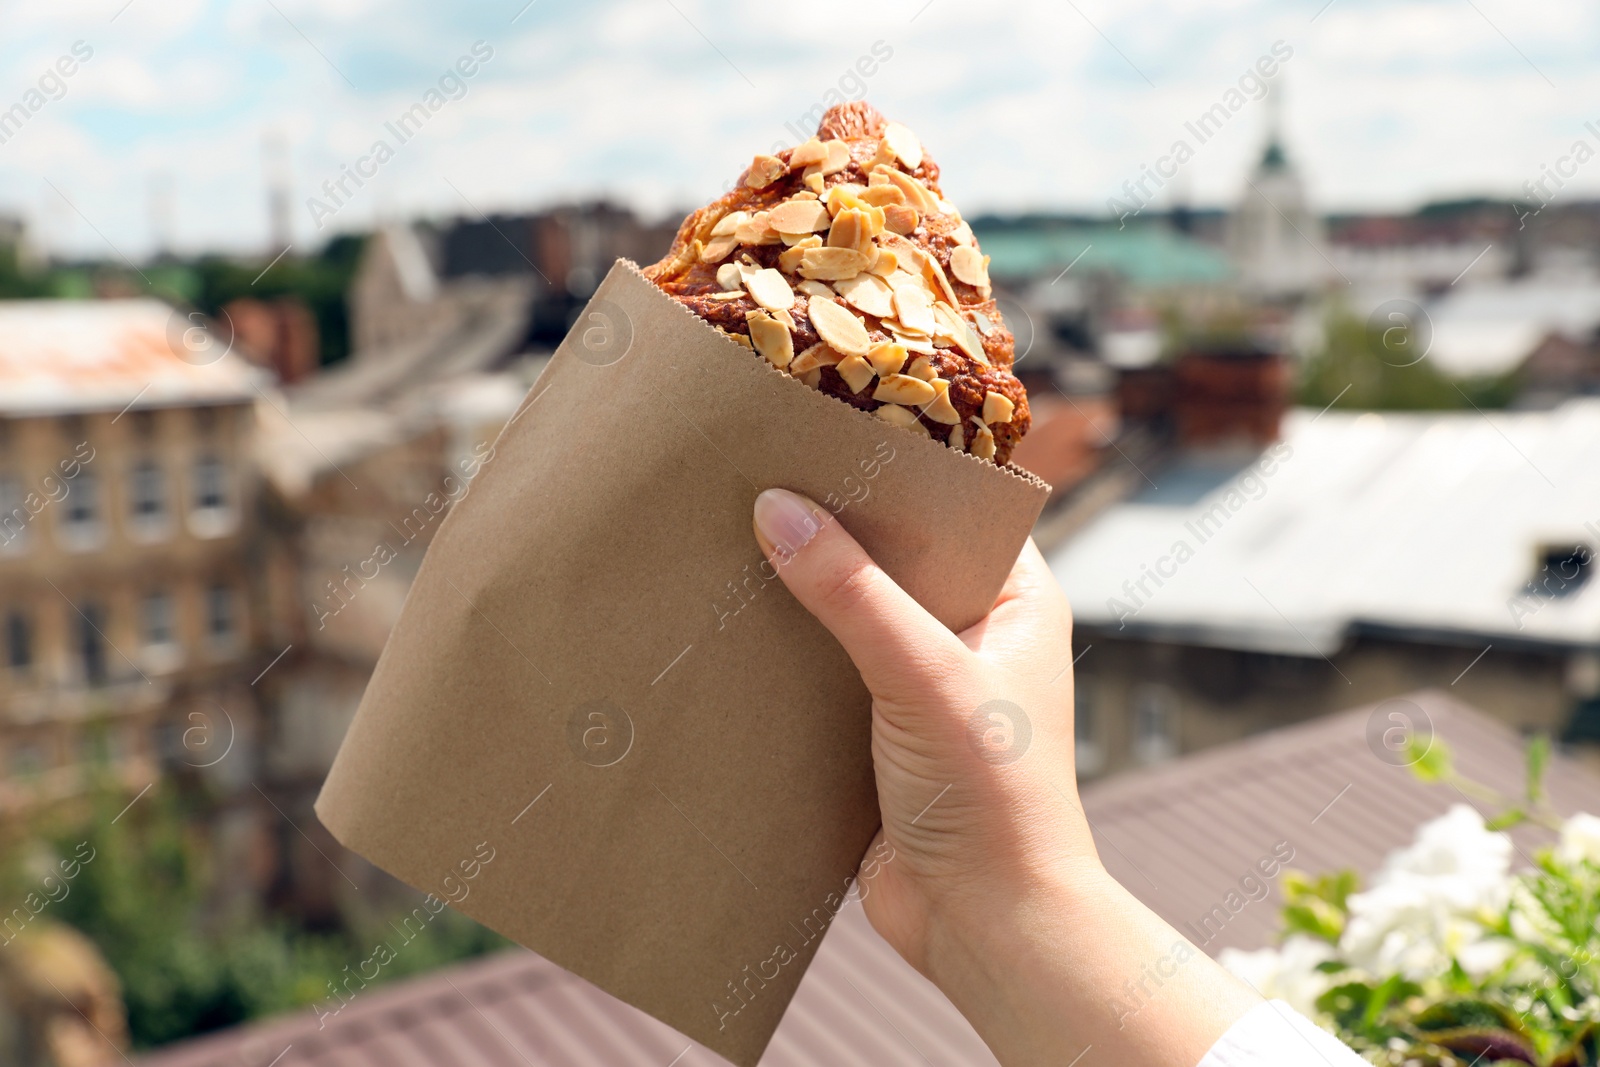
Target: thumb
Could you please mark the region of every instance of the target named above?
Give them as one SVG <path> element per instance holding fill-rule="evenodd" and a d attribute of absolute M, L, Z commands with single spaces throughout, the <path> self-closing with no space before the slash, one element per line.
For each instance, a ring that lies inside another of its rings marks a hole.
<path fill-rule="evenodd" d="M 879 568 L 857 542 L 826 510 L 804 496 L 782 489 L 769 489 L 759 494 L 754 507 L 755 537 L 793 595 L 833 634 L 851 658 L 874 697 L 903 705 L 926 693 L 936 677 L 948 671 L 951 662 L 970 653 L 952 632 L 930 615 Z"/>

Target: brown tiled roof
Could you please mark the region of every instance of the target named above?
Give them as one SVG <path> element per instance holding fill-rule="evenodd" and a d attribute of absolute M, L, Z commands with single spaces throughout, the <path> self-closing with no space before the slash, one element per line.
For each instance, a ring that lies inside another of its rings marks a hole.
<path fill-rule="evenodd" d="M 1084 802 L 1105 864 L 1128 888 L 1181 930 L 1220 903 L 1258 861 L 1282 841 L 1295 848 L 1293 866 L 1314 872 L 1349 866 L 1370 874 L 1389 851 L 1410 842 L 1418 824 L 1467 799 L 1448 786 L 1429 786 L 1379 758 L 1367 742 L 1368 723 L 1392 709 L 1379 705 L 1317 720 L 1085 787 Z M 307 1011 L 192 1041 L 147 1055 L 140 1067 L 624 1067 L 709 1067 L 724 1061 L 676 1032 L 527 951 L 513 950 L 361 995 L 324 1027 Z M 947 1000 L 873 933 L 858 905 L 840 912 L 763 1060 L 764 1067 L 876 1067 L 926 1064 L 995 1065 L 995 1060 Z M 1463 773 L 1505 791 L 1522 788 L 1522 741 L 1513 731 L 1434 690 L 1407 698 L 1450 746 Z M 1568 758 L 1554 757 L 1547 779 L 1556 809 L 1600 811 L 1600 778 Z M 1256 947 L 1269 942 L 1276 927 L 1276 895 L 1244 907 L 1204 947 L 1213 954 L 1223 946 Z M 1521 829 L 1513 836 L 1525 858 L 1550 835 Z"/>

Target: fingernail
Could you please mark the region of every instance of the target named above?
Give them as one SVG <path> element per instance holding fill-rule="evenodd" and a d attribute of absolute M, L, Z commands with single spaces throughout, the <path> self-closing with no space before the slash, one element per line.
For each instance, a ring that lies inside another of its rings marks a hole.
<path fill-rule="evenodd" d="M 754 507 L 754 529 L 758 541 L 767 553 L 778 557 L 784 563 L 820 531 L 822 524 L 822 515 L 820 507 L 804 496 L 782 489 L 769 489 L 758 495 Z"/>

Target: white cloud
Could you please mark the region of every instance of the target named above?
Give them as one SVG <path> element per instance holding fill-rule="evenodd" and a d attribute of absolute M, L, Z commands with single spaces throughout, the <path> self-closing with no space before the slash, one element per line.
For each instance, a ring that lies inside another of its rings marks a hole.
<path fill-rule="evenodd" d="M 464 99 L 448 104 L 339 218 L 338 225 L 367 225 L 376 211 L 468 212 L 445 177 L 485 211 L 545 204 L 563 197 L 612 193 L 659 212 L 705 200 L 822 98 L 878 40 L 894 53 L 868 80 L 869 99 L 916 128 L 944 168 L 946 188 L 968 209 L 1034 206 L 1097 210 L 1279 38 L 1295 48 L 1283 74 L 1290 151 L 1306 170 L 1315 200 L 1325 206 L 1406 206 L 1438 194 L 1510 195 L 1600 116 L 1600 74 L 1586 60 L 1600 40 L 1600 10 L 1582 0 L 1557 0 L 1532 8 L 1507 0 L 1421 0 L 1338 0 L 1312 23 L 1322 0 L 1077 0 L 1076 6 L 1036 0 L 977 11 L 949 0 L 863 5 L 857 0 L 819 0 L 800 12 L 791 8 L 676 0 L 625 0 L 576 6 L 537 2 L 511 25 L 520 1 L 452 8 L 404 0 L 290 0 L 225 6 L 218 0 L 138 0 L 113 23 L 111 0 L 60 0 L 9 11 L 7 59 L 0 63 L 0 101 L 21 92 L 77 38 L 92 41 L 97 55 L 69 91 L 0 151 L 0 202 L 39 214 L 45 178 L 67 188 L 98 229 L 135 255 L 149 246 L 145 187 L 152 172 L 174 173 L 181 233 L 188 242 L 250 248 L 266 241 L 259 146 L 269 126 L 289 133 L 301 200 L 358 154 L 478 38 L 496 49 Z M 1195 201 L 1231 203 L 1259 149 L 1265 109 L 1253 102 L 1185 168 L 1183 180 Z M 71 248 L 92 253 L 104 247 L 80 219 L 71 226 Z M 1599 170 L 1567 187 L 1566 196 L 1600 189 Z"/>

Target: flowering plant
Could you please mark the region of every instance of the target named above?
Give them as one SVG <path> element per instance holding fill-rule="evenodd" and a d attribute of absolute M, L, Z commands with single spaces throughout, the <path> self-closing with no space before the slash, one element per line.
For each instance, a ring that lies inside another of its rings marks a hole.
<path fill-rule="evenodd" d="M 1282 880 L 1284 933 L 1280 946 L 1253 952 L 1225 949 L 1220 962 L 1266 995 L 1286 1001 L 1333 1032 L 1374 1064 L 1414 1067 L 1583 1067 L 1600 1063 L 1600 819 L 1588 813 L 1563 819 L 1549 809 L 1541 784 L 1549 746 L 1539 739 L 1529 746 L 1527 795 L 1509 798 L 1457 774 L 1442 743 L 1435 739 L 1412 767 L 1425 780 L 1446 783 L 1503 809 L 1490 821 L 1463 803 L 1420 828 L 1413 844 L 1390 855 L 1364 891 L 1351 871 L 1313 877 L 1288 871 Z M 1526 869 L 1513 871 L 1514 844 L 1504 830 L 1521 822 L 1537 822 L 1558 832 L 1558 843 L 1537 853 Z"/>

